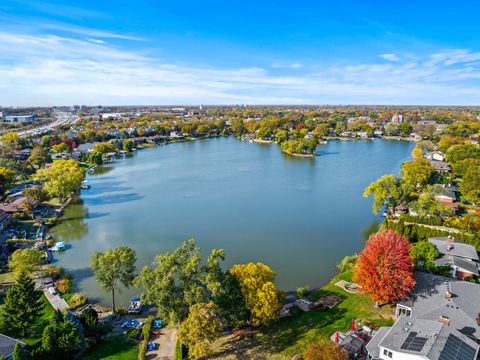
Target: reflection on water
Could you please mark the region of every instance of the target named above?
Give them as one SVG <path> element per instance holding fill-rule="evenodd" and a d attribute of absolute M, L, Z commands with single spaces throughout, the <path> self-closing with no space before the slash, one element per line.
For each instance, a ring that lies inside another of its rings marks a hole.
<path fill-rule="evenodd" d="M 62 217 L 60 224 L 54 227 L 51 232 L 55 239 L 61 239 L 62 241 L 69 242 L 75 240 L 79 240 L 83 238 L 88 232 L 88 226 L 84 219 L 88 216 L 88 211 L 86 208 L 82 199 L 78 199 L 66 208 Z"/>

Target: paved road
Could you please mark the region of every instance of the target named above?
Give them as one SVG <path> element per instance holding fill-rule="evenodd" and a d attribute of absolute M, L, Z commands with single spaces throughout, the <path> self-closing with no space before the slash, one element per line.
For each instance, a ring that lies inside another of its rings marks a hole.
<path fill-rule="evenodd" d="M 173 360 L 175 355 L 176 342 L 177 338 L 177 328 L 164 328 L 160 330 L 160 335 L 152 335 L 150 341 L 157 343 L 156 350 L 147 353 L 146 359 L 151 360 Z"/>
<path fill-rule="evenodd" d="M 50 131 L 56 127 L 66 124 L 73 124 L 78 121 L 79 117 L 75 115 L 68 113 L 61 112 L 54 115 L 58 118 L 54 122 L 38 127 L 31 129 L 18 132 L 18 136 L 22 136 L 41 135 Z"/>

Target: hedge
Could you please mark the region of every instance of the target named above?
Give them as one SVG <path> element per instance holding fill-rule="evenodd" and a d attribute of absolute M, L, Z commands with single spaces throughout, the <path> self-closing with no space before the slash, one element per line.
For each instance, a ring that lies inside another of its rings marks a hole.
<path fill-rule="evenodd" d="M 139 345 L 138 360 L 144 360 L 147 352 L 147 345 L 150 339 L 150 336 L 153 323 L 154 317 L 150 316 L 147 320 L 142 329 L 143 338 L 140 342 Z"/>
<path fill-rule="evenodd" d="M 400 220 L 402 220 L 406 222 L 414 222 L 412 223 L 431 225 L 439 226 L 443 225 L 443 222 L 441 218 L 435 217 L 428 217 L 414 216 L 406 214 L 402 214 L 401 216 L 400 214 Z"/>
<path fill-rule="evenodd" d="M 177 340 L 175 350 L 175 355 L 174 359 L 177 360 L 183 360 L 183 347 L 181 343 Z"/>
<path fill-rule="evenodd" d="M 432 229 L 427 227 L 420 224 L 406 224 L 402 221 L 396 222 L 387 220 L 383 223 L 385 227 L 394 230 L 400 234 L 406 237 L 413 243 L 420 241 L 428 240 L 429 237 L 441 237 L 454 236 L 456 239 L 476 247 L 477 251 L 480 251 L 480 239 L 477 239 L 474 235 L 466 233 L 453 233 L 446 231 L 436 229 Z"/>
<path fill-rule="evenodd" d="M 5 243 L 10 244 L 21 243 L 30 244 L 34 244 L 38 241 L 37 240 L 27 239 L 9 239 L 5 240 Z"/>

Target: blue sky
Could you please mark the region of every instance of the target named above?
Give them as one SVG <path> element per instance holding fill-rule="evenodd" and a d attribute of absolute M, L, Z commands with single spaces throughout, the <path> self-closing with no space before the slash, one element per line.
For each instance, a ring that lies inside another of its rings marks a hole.
<path fill-rule="evenodd" d="M 91 0 L 75 1 L 5 0 L 0 3 L 0 105 L 111 104 L 439 104 L 480 105 L 480 25 L 478 21 L 480 1 L 405 1 L 394 6 L 386 1 L 233 1 L 138 1 Z"/>

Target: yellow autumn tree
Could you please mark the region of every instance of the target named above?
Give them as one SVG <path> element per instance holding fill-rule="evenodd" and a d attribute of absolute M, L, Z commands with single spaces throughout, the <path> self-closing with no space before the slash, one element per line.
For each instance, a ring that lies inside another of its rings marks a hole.
<path fill-rule="evenodd" d="M 211 350 L 211 344 L 220 336 L 222 329 L 220 321 L 217 315 L 217 307 L 211 302 L 209 303 L 198 303 L 189 307 L 189 314 L 186 320 L 180 324 L 178 334 L 179 340 L 188 347 L 190 358 L 195 359 L 209 355 Z"/>
<path fill-rule="evenodd" d="M 421 159 L 423 156 L 423 150 L 419 147 L 418 146 L 414 148 L 412 152 L 412 158 L 415 159 Z"/>
<path fill-rule="evenodd" d="M 264 264 L 260 263 L 249 263 L 247 264 L 238 264 L 233 266 L 230 270 L 231 275 L 235 277 L 240 282 L 243 294 L 245 298 L 247 308 L 250 313 L 250 317 L 252 324 L 256 326 L 268 324 L 278 319 L 279 312 L 283 305 L 284 295 L 276 286 L 274 282 L 276 274 L 271 268 Z"/>

